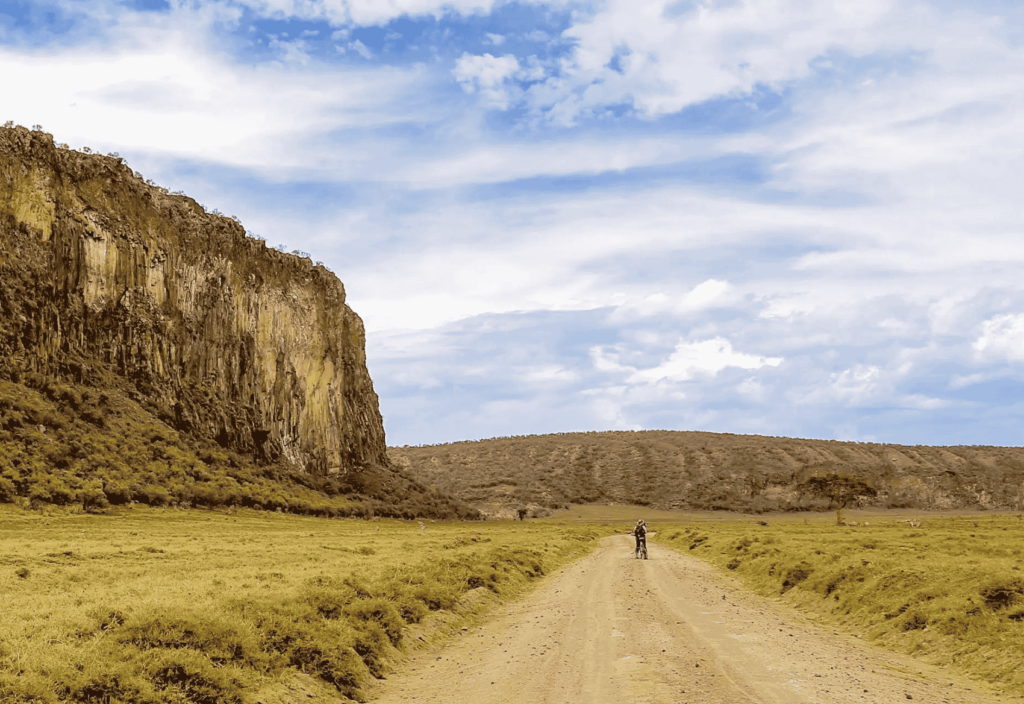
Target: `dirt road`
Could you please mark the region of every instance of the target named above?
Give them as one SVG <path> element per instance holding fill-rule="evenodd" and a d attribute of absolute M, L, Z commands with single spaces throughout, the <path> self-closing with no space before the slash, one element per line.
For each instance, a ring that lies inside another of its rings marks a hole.
<path fill-rule="evenodd" d="M 952 704 L 1013 701 L 984 693 L 979 687 L 946 672 L 866 645 L 856 638 L 823 630 L 780 604 L 740 590 L 736 583 L 698 560 L 652 545 L 648 562 L 633 559 L 631 536 L 608 537 L 597 552 L 558 574 L 524 600 L 501 608 L 491 619 L 442 650 L 418 654 L 371 693 L 378 704 L 584 703 L 763 704 L 922 702 Z"/>

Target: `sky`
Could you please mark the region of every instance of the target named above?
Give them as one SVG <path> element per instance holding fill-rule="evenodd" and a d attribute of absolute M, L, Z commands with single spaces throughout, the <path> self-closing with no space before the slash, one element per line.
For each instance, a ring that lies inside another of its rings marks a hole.
<path fill-rule="evenodd" d="M 73 148 L 118 153 L 144 177 L 239 219 L 271 245 L 308 252 L 338 275 L 366 327 L 368 362 L 391 446 L 555 432 L 666 429 L 929 445 L 1022 445 L 1024 432 L 1024 5 L 1016 1 L 765 0 L 210 0 L 0 0 L 0 120 L 40 126 Z"/>

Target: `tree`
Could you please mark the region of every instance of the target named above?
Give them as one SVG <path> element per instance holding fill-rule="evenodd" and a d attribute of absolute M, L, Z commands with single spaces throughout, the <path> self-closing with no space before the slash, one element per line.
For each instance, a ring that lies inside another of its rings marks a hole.
<path fill-rule="evenodd" d="M 812 476 L 799 485 L 798 489 L 803 493 L 809 493 L 820 497 L 829 499 L 831 503 L 836 505 L 837 515 L 837 524 L 842 524 L 842 510 L 852 502 L 862 497 L 874 497 L 878 493 L 864 478 L 835 472 L 826 474 Z"/>

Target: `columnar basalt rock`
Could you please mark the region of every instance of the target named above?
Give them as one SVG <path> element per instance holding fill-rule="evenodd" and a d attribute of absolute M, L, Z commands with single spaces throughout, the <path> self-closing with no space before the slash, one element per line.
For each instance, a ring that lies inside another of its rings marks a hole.
<path fill-rule="evenodd" d="M 363 322 L 346 304 L 344 286 L 330 271 L 304 257 L 279 252 L 250 237 L 235 219 L 208 213 L 194 200 L 147 183 L 117 157 L 77 152 L 56 146 L 51 135 L 18 127 L 0 129 L 0 376 L 11 379 L 28 372 L 44 373 L 92 385 L 119 384 L 177 430 L 268 461 L 285 457 L 310 472 L 334 474 L 370 465 L 387 465 L 385 438 L 376 395 L 365 365 Z"/>

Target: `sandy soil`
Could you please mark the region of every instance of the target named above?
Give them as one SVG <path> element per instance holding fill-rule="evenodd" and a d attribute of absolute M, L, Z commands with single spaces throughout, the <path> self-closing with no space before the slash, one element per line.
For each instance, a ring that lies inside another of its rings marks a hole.
<path fill-rule="evenodd" d="M 526 599 L 500 608 L 491 618 L 441 650 L 419 653 L 369 693 L 378 704 L 574 703 L 771 704 L 920 702 L 954 704 L 1021 701 L 991 694 L 981 686 L 937 668 L 868 645 L 854 637 L 821 628 L 780 603 L 740 590 L 737 583 L 696 559 L 651 545 L 650 561 L 634 560 L 630 536 L 607 538 L 597 552 L 549 579 Z"/>

